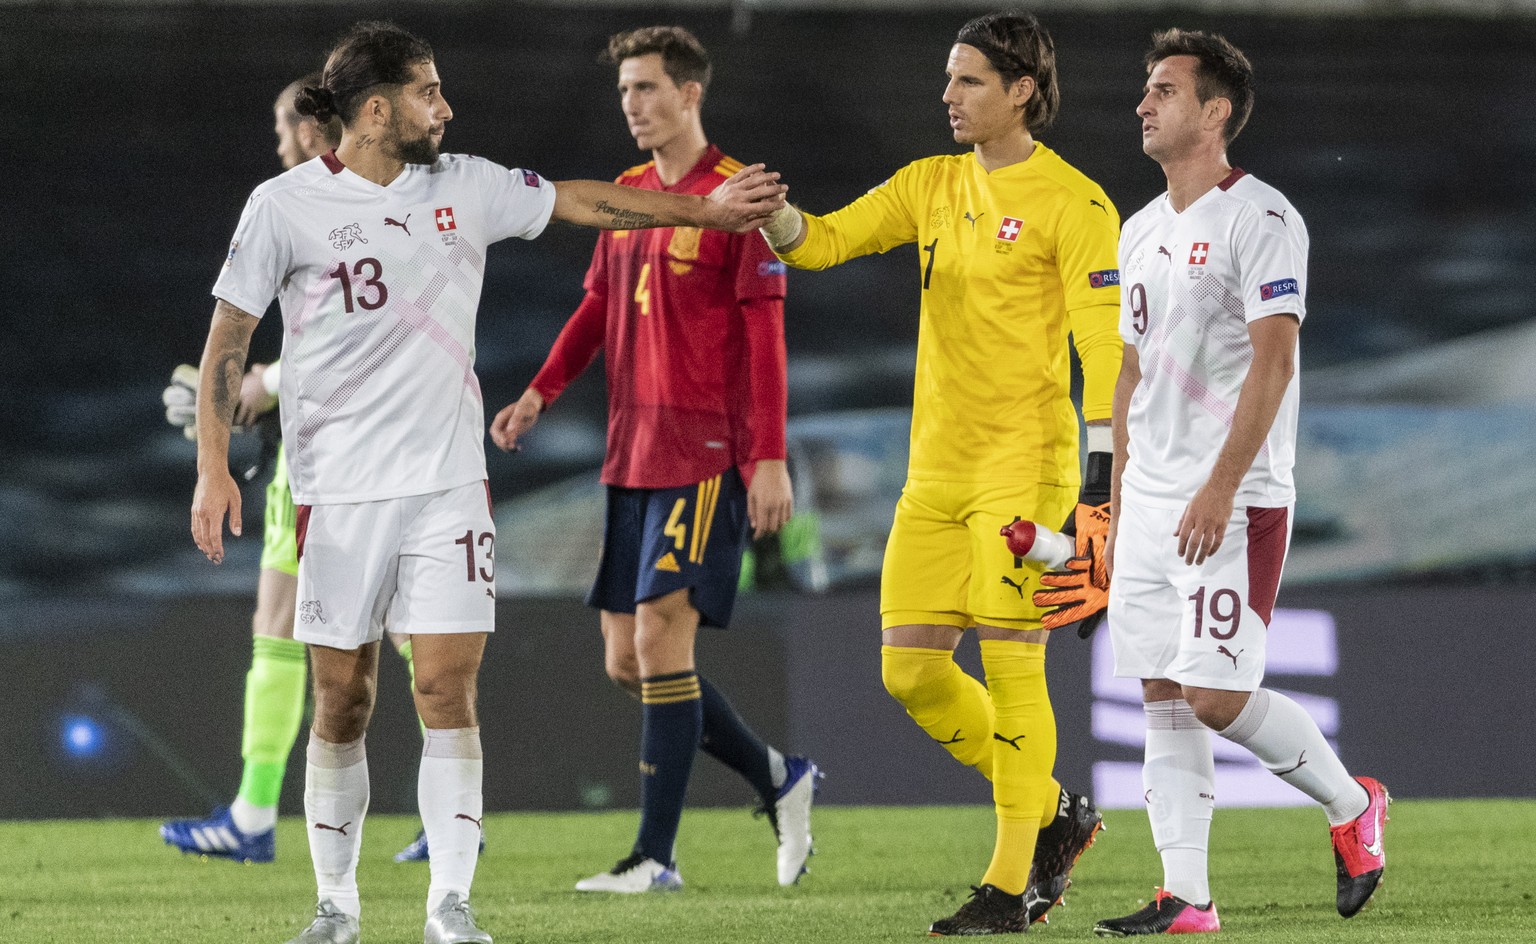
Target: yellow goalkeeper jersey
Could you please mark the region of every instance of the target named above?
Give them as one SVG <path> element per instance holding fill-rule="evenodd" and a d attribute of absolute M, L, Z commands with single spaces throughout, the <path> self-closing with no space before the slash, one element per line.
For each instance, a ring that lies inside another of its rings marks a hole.
<path fill-rule="evenodd" d="M 1080 482 L 1077 415 L 1070 398 L 1070 333 L 1083 365 L 1085 419 L 1108 419 L 1123 346 L 1118 333 L 1119 279 L 1116 259 L 1119 221 L 1116 209 L 1098 185 L 1038 142 L 1028 160 L 987 173 L 972 153 L 928 158 L 914 162 L 852 204 L 826 216 L 805 215 L 805 243 L 780 258 L 798 269 L 823 269 L 863 255 L 916 242 L 921 301 L 909 472 L 911 478 L 961 482 L 1027 481 L 1076 487 Z"/>

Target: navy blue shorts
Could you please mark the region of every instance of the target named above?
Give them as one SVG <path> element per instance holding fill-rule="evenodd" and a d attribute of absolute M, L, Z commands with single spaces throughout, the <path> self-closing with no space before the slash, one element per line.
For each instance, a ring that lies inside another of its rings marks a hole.
<path fill-rule="evenodd" d="M 634 614 L 637 604 L 685 588 L 691 589 L 691 602 L 700 614 L 701 626 L 727 627 L 736 595 L 742 558 L 750 537 L 746 488 L 735 467 L 696 485 L 662 489 L 638 489 L 609 486 L 603 550 L 596 580 L 585 602 L 604 611 Z"/>

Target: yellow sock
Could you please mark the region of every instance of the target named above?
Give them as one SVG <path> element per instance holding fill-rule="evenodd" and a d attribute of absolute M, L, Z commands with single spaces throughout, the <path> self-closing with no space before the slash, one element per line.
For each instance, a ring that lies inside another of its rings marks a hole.
<path fill-rule="evenodd" d="M 1039 828 L 1043 829 L 1053 823 L 1061 810 L 1061 798 L 1062 786 L 1053 776 L 1049 782 L 1049 793 L 1042 811 L 1039 823 Z"/>
<path fill-rule="evenodd" d="M 949 651 L 924 648 L 882 646 L 882 676 L 887 691 L 898 700 L 917 724 L 962 763 L 973 767 L 990 779 L 993 761 L 993 707 L 987 688 L 960 668 Z"/>
<path fill-rule="evenodd" d="M 1056 725 L 1045 684 L 1045 645 L 1004 640 L 981 640 L 981 652 L 995 713 L 993 764 L 994 799 L 998 824 L 994 856 L 982 881 L 1010 894 L 1021 894 L 1027 886 L 1042 809 L 1048 796 L 1054 801 L 1052 770 L 1056 752 Z"/>

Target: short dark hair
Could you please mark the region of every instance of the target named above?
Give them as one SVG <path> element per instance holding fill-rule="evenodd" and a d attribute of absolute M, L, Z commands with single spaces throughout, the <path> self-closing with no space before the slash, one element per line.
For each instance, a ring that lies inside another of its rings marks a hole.
<path fill-rule="evenodd" d="M 1016 10 L 988 14 L 970 20 L 960 30 L 954 42 L 972 46 L 982 53 L 1007 87 L 1027 75 L 1035 81 L 1035 93 L 1025 106 L 1024 124 L 1031 133 L 1040 133 L 1051 126 L 1059 108 L 1059 89 L 1053 40 L 1035 16 Z"/>
<path fill-rule="evenodd" d="M 1153 34 L 1153 47 L 1146 53 L 1145 61 L 1148 73 L 1160 62 L 1170 57 L 1184 55 L 1195 57 L 1196 92 L 1201 105 L 1217 97 L 1227 98 L 1232 106 L 1232 112 L 1223 131 L 1224 141 L 1229 145 L 1244 127 L 1251 113 L 1254 100 L 1254 70 L 1246 56 L 1222 35 L 1193 30 L 1172 28 Z"/>
<path fill-rule="evenodd" d="M 664 71 L 679 87 L 686 82 L 697 82 L 707 91 L 712 74 L 712 67 L 708 54 L 698 39 L 688 30 L 679 26 L 652 26 L 619 33 L 610 37 L 607 47 L 599 59 L 617 66 L 627 59 L 655 53 L 661 56 Z"/>
<path fill-rule="evenodd" d="M 389 21 L 363 21 L 354 25 L 341 39 L 329 55 L 319 85 L 302 87 L 295 100 L 295 109 L 299 114 L 310 116 L 325 125 L 334 115 L 349 124 L 354 120 L 363 102 L 380 85 L 402 86 L 412 80 L 414 66 L 434 59 L 433 51 L 425 41 Z"/>

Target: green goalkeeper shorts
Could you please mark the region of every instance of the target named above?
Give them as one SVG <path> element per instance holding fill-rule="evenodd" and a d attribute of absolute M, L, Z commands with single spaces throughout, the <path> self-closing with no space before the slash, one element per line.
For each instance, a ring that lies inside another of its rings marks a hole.
<path fill-rule="evenodd" d="M 275 570 L 295 576 L 298 570 L 295 511 L 287 475 L 285 450 L 280 445 L 276 457 L 274 474 L 266 489 L 266 501 L 261 568 Z"/>

